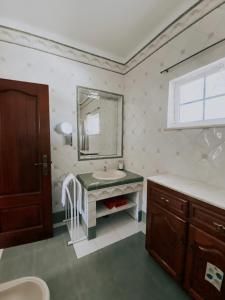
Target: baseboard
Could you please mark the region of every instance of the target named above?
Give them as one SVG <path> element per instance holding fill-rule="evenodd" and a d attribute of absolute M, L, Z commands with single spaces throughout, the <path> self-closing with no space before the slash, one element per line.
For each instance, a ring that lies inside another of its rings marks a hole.
<path fill-rule="evenodd" d="M 53 224 L 61 223 L 65 218 L 65 212 L 63 211 L 59 211 L 54 213 L 53 214 Z"/>
<path fill-rule="evenodd" d="M 0 260 L 1 260 L 3 253 L 3 249 L 0 249 Z"/>
<path fill-rule="evenodd" d="M 146 223 L 146 216 L 147 218 L 146 212 L 142 211 L 142 222 Z"/>

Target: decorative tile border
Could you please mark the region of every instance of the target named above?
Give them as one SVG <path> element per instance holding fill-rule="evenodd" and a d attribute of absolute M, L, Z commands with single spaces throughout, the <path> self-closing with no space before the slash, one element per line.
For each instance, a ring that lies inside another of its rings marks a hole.
<path fill-rule="evenodd" d="M 143 188 L 143 183 L 141 182 L 137 182 L 139 183 L 134 183 L 121 185 L 110 187 L 109 187 L 102 189 L 90 191 L 84 190 L 86 200 L 87 198 L 88 200 L 88 202 L 93 202 L 111 197 L 127 194 L 135 192 L 141 192 Z"/>
<path fill-rule="evenodd" d="M 168 26 L 153 39 L 144 47 L 124 64 L 119 62 L 84 51 L 55 41 L 22 31 L 0 25 L 0 41 L 17 45 L 40 51 L 82 63 L 124 75 L 129 72 L 140 64 L 166 44 L 198 21 L 217 8 L 225 3 L 225 1 L 219 0 L 200 0 Z"/>
<path fill-rule="evenodd" d="M 161 48 L 168 43 L 177 36 L 203 18 L 211 12 L 223 4 L 225 4 L 225 1 L 219 0 L 202 0 L 193 6 L 173 22 L 161 32 L 136 54 L 126 62 L 123 73 L 124 75 L 132 70 Z"/>
<path fill-rule="evenodd" d="M 107 70 L 117 73 L 121 74 L 123 73 L 124 65 L 115 61 L 99 56 L 93 54 L 58 42 L 32 34 L 18 30 L 3 26 L 0 26 L 0 41 L 1 41 L 13 44 L 40 51 L 51 54 L 68 59 Z"/>

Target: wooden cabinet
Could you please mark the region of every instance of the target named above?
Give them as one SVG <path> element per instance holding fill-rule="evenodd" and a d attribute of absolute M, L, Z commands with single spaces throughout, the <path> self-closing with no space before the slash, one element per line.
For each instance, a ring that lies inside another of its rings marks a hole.
<path fill-rule="evenodd" d="M 223 281 L 222 285 L 220 290 L 218 286 L 215 286 L 205 279 L 207 278 L 211 281 L 211 274 L 207 272 L 207 263 L 210 269 L 210 265 L 214 265 L 224 272 L 225 268 L 225 243 L 217 239 L 203 231 L 191 225 L 189 232 L 189 239 L 187 255 L 186 266 L 185 279 L 184 286 L 195 299 L 208 300 L 225 300 L 225 285 Z M 218 273 L 218 285 L 221 279 L 221 274 Z"/>
<path fill-rule="evenodd" d="M 152 182 L 148 180 L 147 226 L 146 239 L 146 248 L 149 252 L 177 281 L 181 283 L 193 298 L 199 300 L 225 300 L 225 211 L 205 203 Z"/>
<path fill-rule="evenodd" d="M 147 240 L 147 248 L 152 255 L 156 258 L 167 271 L 179 281 L 182 277 L 184 266 L 185 249 L 186 229 L 186 224 L 188 223 L 175 215 L 162 209 L 156 205 L 153 205 L 149 214 L 149 219 L 152 221 L 148 223 L 148 234 L 151 238 Z"/>

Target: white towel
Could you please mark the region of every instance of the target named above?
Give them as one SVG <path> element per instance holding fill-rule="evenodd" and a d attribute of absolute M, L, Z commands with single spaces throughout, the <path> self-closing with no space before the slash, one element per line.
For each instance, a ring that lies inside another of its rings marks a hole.
<path fill-rule="evenodd" d="M 75 184 L 75 177 L 71 172 L 70 175 L 69 173 L 63 181 L 62 188 L 62 193 L 61 202 L 63 207 L 65 207 L 66 201 L 66 190 L 68 190 L 68 186 L 71 181 L 73 181 Z"/>
<path fill-rule="evenodd" d="M 82 207 L 82 187 L 80 182 L 78 182 L 80 181 L 76 179 L 77 191 L 77 207 L 79 211 L 79 213 L 82 213 L 83 212 Z"/>

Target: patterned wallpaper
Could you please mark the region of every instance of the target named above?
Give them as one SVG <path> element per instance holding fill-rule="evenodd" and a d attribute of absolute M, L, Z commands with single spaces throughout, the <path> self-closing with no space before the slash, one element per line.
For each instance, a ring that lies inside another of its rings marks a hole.
<path fill-rule="evenodd" d="M 160 74 L 161 70 L 185 58 L 219 39 L 225 38 L 225 4 L 197 23 L 157 52 L 151 57 L 138 67 L 125 76 L 125 97 L 126 101 L 125 110 L 125 164 L 128 169 L 135 171 L 146 177 L 167 172 L 203 181 L 218 186 L 224 187 L 225 169 L 225 128 L 197 129 L 166 131 L 167 104 L 168 98 L 168 86 L 169 80 L 182 75 L 196 68 L 200 67 L 224 56 L 225 50 L 225 42 L 212 48 L 196 57 L 181 64 L 167 73 Z"/>
<path fill-rule="evenodd" d="M 71 172 L 75 174 L 93 171 L 97 169 L 102 169 L 105 162 L 110 166 L 117 167 L 117 159 L 105 160 L 86 161 L 80 162 L 77 158 L 77 145 L 76 94 L 76 86 L 78 85 L 110 91 L 123 94 L 123 82 L 122 75 L 117 74 L 68 60 L 46 53 L 42 53 L 38 51 L 0 42 L 0 78 L 12 79 L 17 80 L 49 84 L 50 104 L 51 147 L 52 162 L 52 177 L 53 207 L 54 211 L 62 210 L 60 201 L 61 191 L 61 181 L 66 173 Z M 55 132 L 55 125 L 63 121 L 68 121 L 72 123 L 73 127 L 73 147 L 65 145 L 63 137 Z"/>
<path fill-rule="evenodd" d="M 0 25 L 0 41 L 4 41 L 8 43 L 19 45 L 40 51 L 53 54 L 57 56 L 80 62 L 100 68 L 121 74 L 126 74 L 154 53 L 169 41 L 181 33 L 187 28 L 218 7 L 225 2 L 222 0 L 200 0 L 185 13 L 172 23 L 164 30 L 137 53 L 127 61 L 124 63 L 115 61 L 89 53 L 73 47 L 54 41 L 29 33 Z"/>
<path fill-rule="evenodd" d="M 220 128 L 165 131 L 166 124 L 168 85 L 169 80 L 224 56 L 225 50 L 225 42 L 199 56 L 180 65 L 167 73 L 160 74 L 160 71 L 201 49 L 225 37 L 225 4 L 192 26 L 156 52 L 137 67 L 124 76 L 94 67 L 83 64 L 44 52 L 19 46 L 11 43 L 0 42 L 0 77 L 5 78 L 26 81 L 48 84 L 50 92 L 51 151 L 53 164 L 52 165 L 53 207 L 54 211 L 61 210 L 60 197 L 60 183 L 66 172 L 80 173 L 89 172 L 103 167 L 105 162 L 111 167 L 116 167 L 118 160 L 100 160 L 79 162 L 77 158 L 76 107 L 76 86 L 80 85 L 110 91 L 121 94 L 125 94 L 124 121 L 124 137 L 125 167 L 146 177 L 156 174 L 168 172 L 189 177 L 220 186 L 224 186 L 225 170 L 225 128 Z M 55 125 L 62 121 L 70 121 L 73 125 L 73 147 L 65 146 L 62 136 L 58 135 L 54 130 Z"/>

